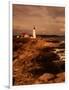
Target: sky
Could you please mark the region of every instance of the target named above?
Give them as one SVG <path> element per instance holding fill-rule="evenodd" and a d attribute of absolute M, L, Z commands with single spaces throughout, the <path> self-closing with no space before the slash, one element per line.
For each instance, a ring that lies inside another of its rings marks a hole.
<path fill-rule="evenodd" d="M 31 34 L 34 26 L 35 25 L 36 30 L 36 34 L 51 35 L 64 35 L 65 33 L 65 8 L 63 7 L 46 6 L 41 6 L 31 5 L 27 5 L 19 4 L 21 5 L 17 4 L 13 4 L 13 32 L 16 33 L 23 32 Z"/>

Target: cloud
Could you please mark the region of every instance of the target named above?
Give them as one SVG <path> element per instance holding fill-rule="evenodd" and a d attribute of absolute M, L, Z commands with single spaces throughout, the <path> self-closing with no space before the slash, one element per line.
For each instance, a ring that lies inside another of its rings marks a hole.
<path fill-rule="evenodd" d="M 14 4 L 13 7 L 13 27 L 14 31 L 18 29 L 19 30 L 28 30 L 26 31 L 30 33 L 32 30 L 34 23 L 36 25 L 37 33 L 40 34 L 44 32 L 46 34 L 64 34 L 64 32 L 62 32 L 62 27 L 64 31 L 65 29 L 64 28 L 65 18 L 64 20 L 65 16 L 65 9 L 62 7 L 51 7 L 47 6 L 49 7 L 43 6 L 31 6 L 27 5 L 29 6 L 23 5 Z"/>

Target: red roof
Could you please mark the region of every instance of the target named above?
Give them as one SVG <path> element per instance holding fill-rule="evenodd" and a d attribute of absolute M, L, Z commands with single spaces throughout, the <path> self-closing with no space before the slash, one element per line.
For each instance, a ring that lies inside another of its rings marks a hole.
<path fill-rule="evenodd" d="M 29 35 L 27 33 L 23 32 L 22 35 Z"/>

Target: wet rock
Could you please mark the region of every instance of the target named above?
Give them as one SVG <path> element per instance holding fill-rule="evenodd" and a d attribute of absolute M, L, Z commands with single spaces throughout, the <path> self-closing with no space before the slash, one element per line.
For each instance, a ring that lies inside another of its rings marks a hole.
<path fill-rule="evenodd" d="M 65 80 L 65 73 L 63 71 L 62 73 L 58 73 L 56 76 L 56 79 L 53 81 L 56 83 L 64 82 Z"/>
<path fill-rule="evenodd" d="M 36 58 L 37 61 L 40 62 L 45 62 L 43 63 L 47 62 L 51 62 L 55 60 L 59 60 L 60 59 L 59 55 L 56 54 L 52 52 L 47 52 L 49 53 L 42 53 L 37 57 Z"/>
<path fill-rule="evenodd" d="M 55 76 L 53 74 L 47 73 L 45 73 L 39 77 L 35 82 L 36 83 L 47 83 L 51 81 Z"/>

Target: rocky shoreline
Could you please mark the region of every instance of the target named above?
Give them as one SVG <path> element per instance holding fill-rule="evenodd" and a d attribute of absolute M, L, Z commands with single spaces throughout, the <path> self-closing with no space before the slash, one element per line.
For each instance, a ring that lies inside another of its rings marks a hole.
<path fill-rule="evenodd" d="M 65 61 L 60 59 L 61 55 L 60 57 L 56 52 L 55 54 L 54 50 L 57 46 L 58 47 L 59 44 L 57 43 L 49 42 L 45 40 L 39 39 L 35 40 L 31 39 L 27 39 L 17 40 L 18 39 L 14 40 L 13 47 L 13 85 L 23 85 L 38 84 L 53 83 L 61 83 L 65 81 Z M 64 50 L 64 47 L 63 48 Z M 64 54 L 64 51 L 63 52 Z"/>

